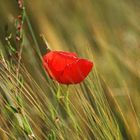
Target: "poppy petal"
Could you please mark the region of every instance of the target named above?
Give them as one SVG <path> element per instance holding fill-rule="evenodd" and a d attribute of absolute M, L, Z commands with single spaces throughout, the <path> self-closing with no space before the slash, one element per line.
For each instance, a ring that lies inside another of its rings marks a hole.
<path fill-rule="evenodd" d="M 78 58 L 76 53 L 72 53 L 60 51 L 52 51 L 43 56 L 43 65 L 45 68 L 47 72 L 52 79 L 54 79 L 60 83 L 65 84 L 75 84 L 79 83 L 84 80 L 91 70 L 93 66 L 93 63 L 85 59 L 82 59 Z"/>
<path fill-rule="evenodd" d="M 72 64 L 67 66 L 64 71 L 59 80 L 60 83 L 69 84 L 75 84 L 79 83 L 85 79 L 88 74 L 91 70 L 93 66 L 93 63 L 85 59 L 81 59 L 77 60 L 74 64 L 73 62 Z"/>
<path fill-rule="evenodd" d="M 59 52 L 61 54 L 72 57 L 77 57 L 77 54 L 73 52 L 69 52 L 59 51 L 54 51 L 58 53 Z"/>
<path fill-rule="evenodd" d="M 52 77 L 57 80 L 60 76 L 64 70 L 66 66 L 67 65 L 68 65 L 74 62 L 78 59 L 74 53 L 72 53 L 68 55 L 68 53 L 64 52 L 60 52 L 58 53 L 57 51 L 53 51 L 48 53 L 47 53 L 43 58 L 45 62 L 44 66 L 51 77 Z"/>

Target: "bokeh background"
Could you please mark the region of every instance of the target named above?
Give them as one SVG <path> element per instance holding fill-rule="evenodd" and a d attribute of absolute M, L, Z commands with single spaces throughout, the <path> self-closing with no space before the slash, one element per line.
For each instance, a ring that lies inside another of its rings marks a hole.
<path fill-rule="evenodd" d="M 140 137 L 140 129 L 137 122 L 140 120 L 140 1 L 138 0 L 68 0 L 25 0 L 26 13 L 31 24 L 34 36 L 36 39 L 35 43 L 26 22 L 24 25 L 25 43 L 23 50 L 22 59 L 23 60 L 31 74 L 38 83 L 43 86 L 39 76 L 41 70 L 36 69 L 36 67 L 40 67 L 36 60 L 36 56 L 45 54 L 46 50 L 40 35 L 43 34 L 52 50 L 61 50 L 75 52 L 81 57 L 84 57 L 92 60 L 98 73 L 114 95 L 121 107 L 128 124 L 129 124 L 133 138 L 138 140 Z M 19 12 L 16 0 L 0 0 L 0 48 L 6 56 L 7 53 L 5 37 L 5 28 L 8 28 L 8 32 L 14 34 L 15 30 L 15 18 L 18 16 Z M 131 100 L 127 97 L 128 93 Z"/>

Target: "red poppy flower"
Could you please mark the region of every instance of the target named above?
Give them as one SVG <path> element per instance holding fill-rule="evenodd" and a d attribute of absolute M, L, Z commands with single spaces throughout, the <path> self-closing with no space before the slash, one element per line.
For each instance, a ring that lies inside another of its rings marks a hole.
<path fill-rule="evenodd" d="M 43 65 L 47 72 L 51 78 L 56 80 L 57 81 L 62 84 L 75 84 L 79 83 L 84 80 L 91 70 L 93 66 L 93 63 L 90 61 L 85 59 L 79 58 L 78 59 L 77 54 L 68 52 L 58 51 L 52 51 L 43 56 Z"/>

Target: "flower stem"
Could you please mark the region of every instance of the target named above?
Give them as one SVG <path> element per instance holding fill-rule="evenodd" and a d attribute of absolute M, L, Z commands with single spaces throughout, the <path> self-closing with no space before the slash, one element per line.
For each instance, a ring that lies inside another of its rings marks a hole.
<path fill-rule="evenodd" d="M 69 103 L 69 86 L 67 86 L 65 97 L 66 105 L 66 109 L 69 116 L 71 113 Z"/>

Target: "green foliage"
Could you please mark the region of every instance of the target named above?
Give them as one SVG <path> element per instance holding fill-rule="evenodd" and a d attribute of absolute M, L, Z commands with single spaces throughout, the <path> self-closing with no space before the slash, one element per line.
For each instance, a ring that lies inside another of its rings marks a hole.
<path fill-rule="evenodd" d="M 1 110 L 0 115 L 0 139 L 7 140 L 8 138 L 13 140 L 17 139 L 54 140 L 139 140 L 140 134 L 140 112 L 139 103 L 140 97 L 139 95 L 140 91 L 139 82 L 140 84 L 139 62 L 140 58 L 139 38 L 139 23 L 139 15 L 138 0 L 133 3 L 129 0 L 127 3 L 123 0 L 117 2 L 110 0 L 103 1 L 99 0 L 70 0 L 72 1 L 58 0 L 44 1 L 35 1 L 34 5 L 29 1 L 25 1 L 25 7 L 19 8 L 15 2 L 1 3 L 3 6 L 7 7 L 7 11 L 2 11 L 3 16 L 21 15 L 21 22 L 22 26 L 20 31 L 18 27 L 20 20 L 16 20 L 16 25 L 8 19 L 7 21 L 9 26 L 5 37 L 4 33 L 0 33 L 0 106 Z M 61 85 L 49 78 L 42 66 L 41 56 L 46 52 L 46 42 L 43 42 L 40 34 L 49 41 L 51 50 L 53 49 L 77 52 L 79 56 L 88 58 L 95 63 L 93 70 L 83 83 L 69 86 Z M 3 27 L 6 18 L 0 26 Z"/>

